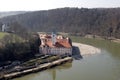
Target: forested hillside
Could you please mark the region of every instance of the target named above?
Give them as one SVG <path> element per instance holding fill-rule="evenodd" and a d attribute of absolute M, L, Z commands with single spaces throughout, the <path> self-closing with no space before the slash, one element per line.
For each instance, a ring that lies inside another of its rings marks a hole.
<path fill-rule="evenodd" d="M 14 15 L 23 14 L 27 12 L 25 11 L 12 11 L 10 12 L 0 12 L 0 18 L 2 18 L 8 16 Z"/>
<path fill-rule="evenodd" d="M 1 23 L 8 23 L 17 22 L 23 26 L 24 26 L 32 30 L 33 31 L 47 31 L 49 32 L 53 30 L 54 28 L 57 31 L 64 32 L 75 33 L 79 33 L 79 35 L 91 34 L 103 36 L 113 36 L 117 38 L 120 38 L 120 8 L 99 8 L 93 9 L 81 8 L 82 9 L 76 8 L 59 8 L 61 9 L 56 9 L 43 11 L 39 11 L 31 12 L 24 14 L 17 15 L 3 18 L 1 19 L 0 20 Z"/>

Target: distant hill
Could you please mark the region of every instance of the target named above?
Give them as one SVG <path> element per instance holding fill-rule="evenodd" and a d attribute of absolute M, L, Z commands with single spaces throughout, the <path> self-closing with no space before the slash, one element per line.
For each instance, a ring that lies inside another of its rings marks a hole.
<path fill-rule="evenodd" d="M 0 22 L 3 23 L 8 23 L 17 22 L 23 26 L 24 26 L 32 30 L 33 31 L 47 31 L 49 32 L 55 30 L 61 32 L 66 32 L 73 33 L 81 35 L 89 34 L 93 34 L 103 36 L 113 36 L 117 38 L 120 38 L 120 8 L 96 8 L 92 9 L 84 8 L 58 8 L 60 9 L 55 9 L 42 11 L 38 11 L 30 12 L 23 14 L 16 15 L 12 16 L 5 17 L 0 19 Z"/>
<path fill-rule="evenodd" d="M 26 13 L 26 11 L 12 11 L 8 12 L 0 12 L 0 18 L 7 17 L 8 16 L 21 14 Z"/>

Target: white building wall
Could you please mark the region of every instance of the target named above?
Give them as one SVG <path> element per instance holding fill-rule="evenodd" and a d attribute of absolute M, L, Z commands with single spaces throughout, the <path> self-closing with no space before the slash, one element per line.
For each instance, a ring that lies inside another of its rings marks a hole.
<path fill-rule="evenodd" d="M 47 47 L 41 48 L 40 46 L 39 51 L 40 53 L 47 54 L 57 54 L 55 55 L 59 54 L 58 55 L 66 54 L 66 53 L 70 55 L 72 55 L 72 48 L 51 48 Z"/>

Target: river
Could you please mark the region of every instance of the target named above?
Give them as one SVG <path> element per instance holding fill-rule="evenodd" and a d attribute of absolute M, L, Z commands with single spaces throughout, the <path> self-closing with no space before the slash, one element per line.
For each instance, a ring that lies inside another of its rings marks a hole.
<path fill-rule="evenodd" d="M 13 79 L 16 80 L 120 80 L 120 44 L 118 43 L 111 42 L 106 40 L 89 39 L 81 38 L 77 38 L 75 37 L 73 41 L 75 41 L 91 45 L 101 49 L 101 53 L 99 54 L 83 56 L 83 59 L 77 60 L 75 60 L 71 63 L 67 63 L 61 66 L 60 66 L 50 69 L 41 72 L 30 74 L 19 78 Z"/>

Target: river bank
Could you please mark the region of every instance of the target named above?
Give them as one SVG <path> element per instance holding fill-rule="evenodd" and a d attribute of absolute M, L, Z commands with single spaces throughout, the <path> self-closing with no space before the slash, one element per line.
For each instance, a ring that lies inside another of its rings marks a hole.
<path fill-rule="evenodd" d="M 23 76 L 28 74 L 33 73 L 44 70 L 48 69 L 55 66 L 60 65 L 67 62 L 72 62 L 73 58 L 71 57 L 64 57 L 66 58 L 56 60 L 54 61 L 43 64 L 35 66 L 35 67 L 21 71 L 19 69 L 19 71 L 6 74 L 5 74 L 2 76 L 0 76 L 0 80 L 8 80 L 14 78 Z"/>
<path fill-rule="evenodd" d="M 108 40 L 113 42 L 120 43 L 120 39 L 113 37 L 104 37 L 106 36 L 102 37 L 104 36 L 92 35 L 85 35 L 84 38 L 91 38 L 103 40 Z"/>
<path fill-rule="evenodd" d="M 72 44 L 73 46 L 78 48 L 79 50 L 79 52 L 81 56 L 90 55 L 101 53 L 101 50 L 98 48 L 85 44 L 73 42 Z M 78 51 L 77 50 L 77 52 L 78 52 Z"/>

